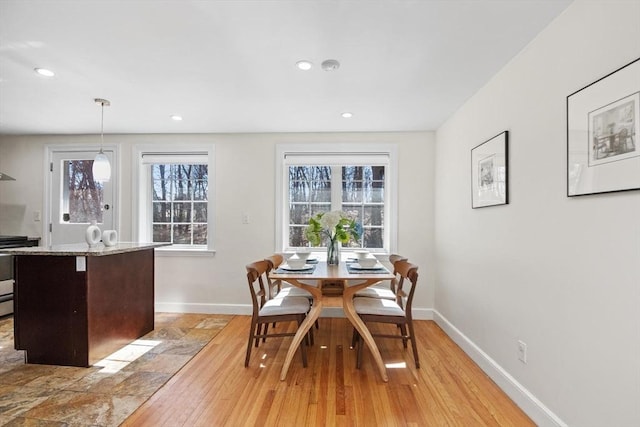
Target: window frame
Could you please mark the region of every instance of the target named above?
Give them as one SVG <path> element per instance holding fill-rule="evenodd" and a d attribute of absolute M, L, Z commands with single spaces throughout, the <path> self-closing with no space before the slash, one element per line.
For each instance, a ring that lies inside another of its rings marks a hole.
<path fill-rule="evenodd" d="M 215 237 L 215 184 L 213 180 L 215 176 L 215 146 L 211 144 L 160 145 L 156 144 L 145 144 L 133 146 L 132 164 L 132 207 L 133 213 L 132 234 L 135 240 L 148 242 L 152 241 L 151 228 L 152 221 L 151 178 L 151 163 L 143 161 L 145 156 L 169 157 L 167 163 L 171 165 L 171 156 L 179 160 L 174 163 L 188 163 L 189 157 L 193 156 L 194 158 L 206 156 L 208 169 L 207 203 L 207 245 L 174 245 L 156 248 L 156 255 L 181 255 L 204 256 L 212 255 L 215 251 L 214 241 Z M 204 164 L 199 161 L 193 163 Z"/>
<path fill-rule="evenodd" d="M 275 248 L 276 252 L 292 253 L 295 249 L 288 246 L 289 218 L 289 166 L 295 165 L 287 157 L 297 157 L 300 165 L 306 163 L 307 159 L 312 160 L 316 164 L 335 166 L 358 166 L 375 164 L 380 165 L 380 161 L 384 158 L 385 173 L 384 222 L 384 247 L 373 252 L 377 254 L 386 254 L 395 253 L 397 246 L 398 198 L 398 165 L 397 146 L 393 144 L 348 144 L 311 143 L 307 144 L 276 144 L 275 162 L 276 166 L 276 213 Z M 342 203 L 341 198 L 334 195 L 332 199 L 332 209 L 336 208 L 334 204 L 338 201 Z M 348 252 L 353 249 L 345 247 L 342 252 Z M 341 184 L 337 191 L 341 192 Z"/>

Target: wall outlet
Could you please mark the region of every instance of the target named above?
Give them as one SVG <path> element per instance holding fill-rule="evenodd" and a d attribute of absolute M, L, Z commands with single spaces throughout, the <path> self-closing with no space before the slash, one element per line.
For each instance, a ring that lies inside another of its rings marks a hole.
<path fill-rule="evenodd" d="M 33 220 L 34 222 L 38 222 L 41 221 L 41 211 L 33 211 Z"/>
<path fill-rule="evenodd" d="M 522 362 L 526 364 L 527 362 L 527 344 L 519 339 L 518 344 L 518 359 Z"/>
<path fill-rule="evenodd" d="M 248 212 L 242 212 L 241 216 L 242 224 L 249 224 L 249 216 Z"/>

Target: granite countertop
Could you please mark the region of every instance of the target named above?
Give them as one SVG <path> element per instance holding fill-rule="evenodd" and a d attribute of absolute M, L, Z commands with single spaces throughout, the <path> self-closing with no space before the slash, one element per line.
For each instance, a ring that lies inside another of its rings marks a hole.
<path fill-rule="evenodd" d="M 120 242 L 114 246 L 106 247 L 101 243 L 91 249 L 86 243 L 69 244 L 48 246 L 10 248 L 0 249 L 0 253 L 7 253 L 13 255 L 37 255 L 60 256 L 101 256 L 117 254 L 142 250 L 165 246 L 169 246 L 171 243 L 148 243 L 126 242 Z"/>

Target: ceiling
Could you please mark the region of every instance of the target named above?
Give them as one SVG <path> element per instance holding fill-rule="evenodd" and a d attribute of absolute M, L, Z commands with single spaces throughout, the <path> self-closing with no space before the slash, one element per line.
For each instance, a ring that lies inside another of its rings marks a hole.
<path fill-rule="evenodd" d="M 570 4 L 570 0 L 472 0 L 376 1 L 282 0 L 278 1 L 148 0 L 0 0 L 0 134 L 57 134 L 100 133 L 100 107 L 93 98 L 107 98 L 112 104 L 104 112 L 104 133 L 183 133 L 409 131 L 435 130 Z M 341 65 L 337 71 L 323 71 L 319 65 L 326 59 L 337 59 Z M 55 77 L 41 77 L 32 70 L 40 66 L 56 72 Z M 298 70 L 294 64 L 304 58 L 315 65 L 308 71 Z M 340 117 L 345 110 L 354 113 L 350 120 Z M 174 114 L 183 116 L 182 122 L 169 119 Z"/>

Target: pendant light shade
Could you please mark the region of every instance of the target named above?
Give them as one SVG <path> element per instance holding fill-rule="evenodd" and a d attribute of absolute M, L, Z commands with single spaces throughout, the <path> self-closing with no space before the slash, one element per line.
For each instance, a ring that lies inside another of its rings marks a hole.
<path fill-rule="evenodd" d="M 94 181 L 99 182 L 106 182 L 110 180 L 111 172 L 111 168 L 110 163 L 108 158 L 101 149 L 94 159 L 92 168 L 93 176 Z"/>
<path fill-rule="evenodd" d="M 101 144 L 99 152 L 94 159 L 92 168 L 93 178 L 95 182 L 106 182 L 110 180 L 111 174 L 111 166 L 108 158 L 103 151 L 103 145 L 104 133 L 103 129 L 104 123 L 104 107 L 110 105 L 110 103 L 107 99 L 96 98 L 94 102 L 101 104 Z"/>

